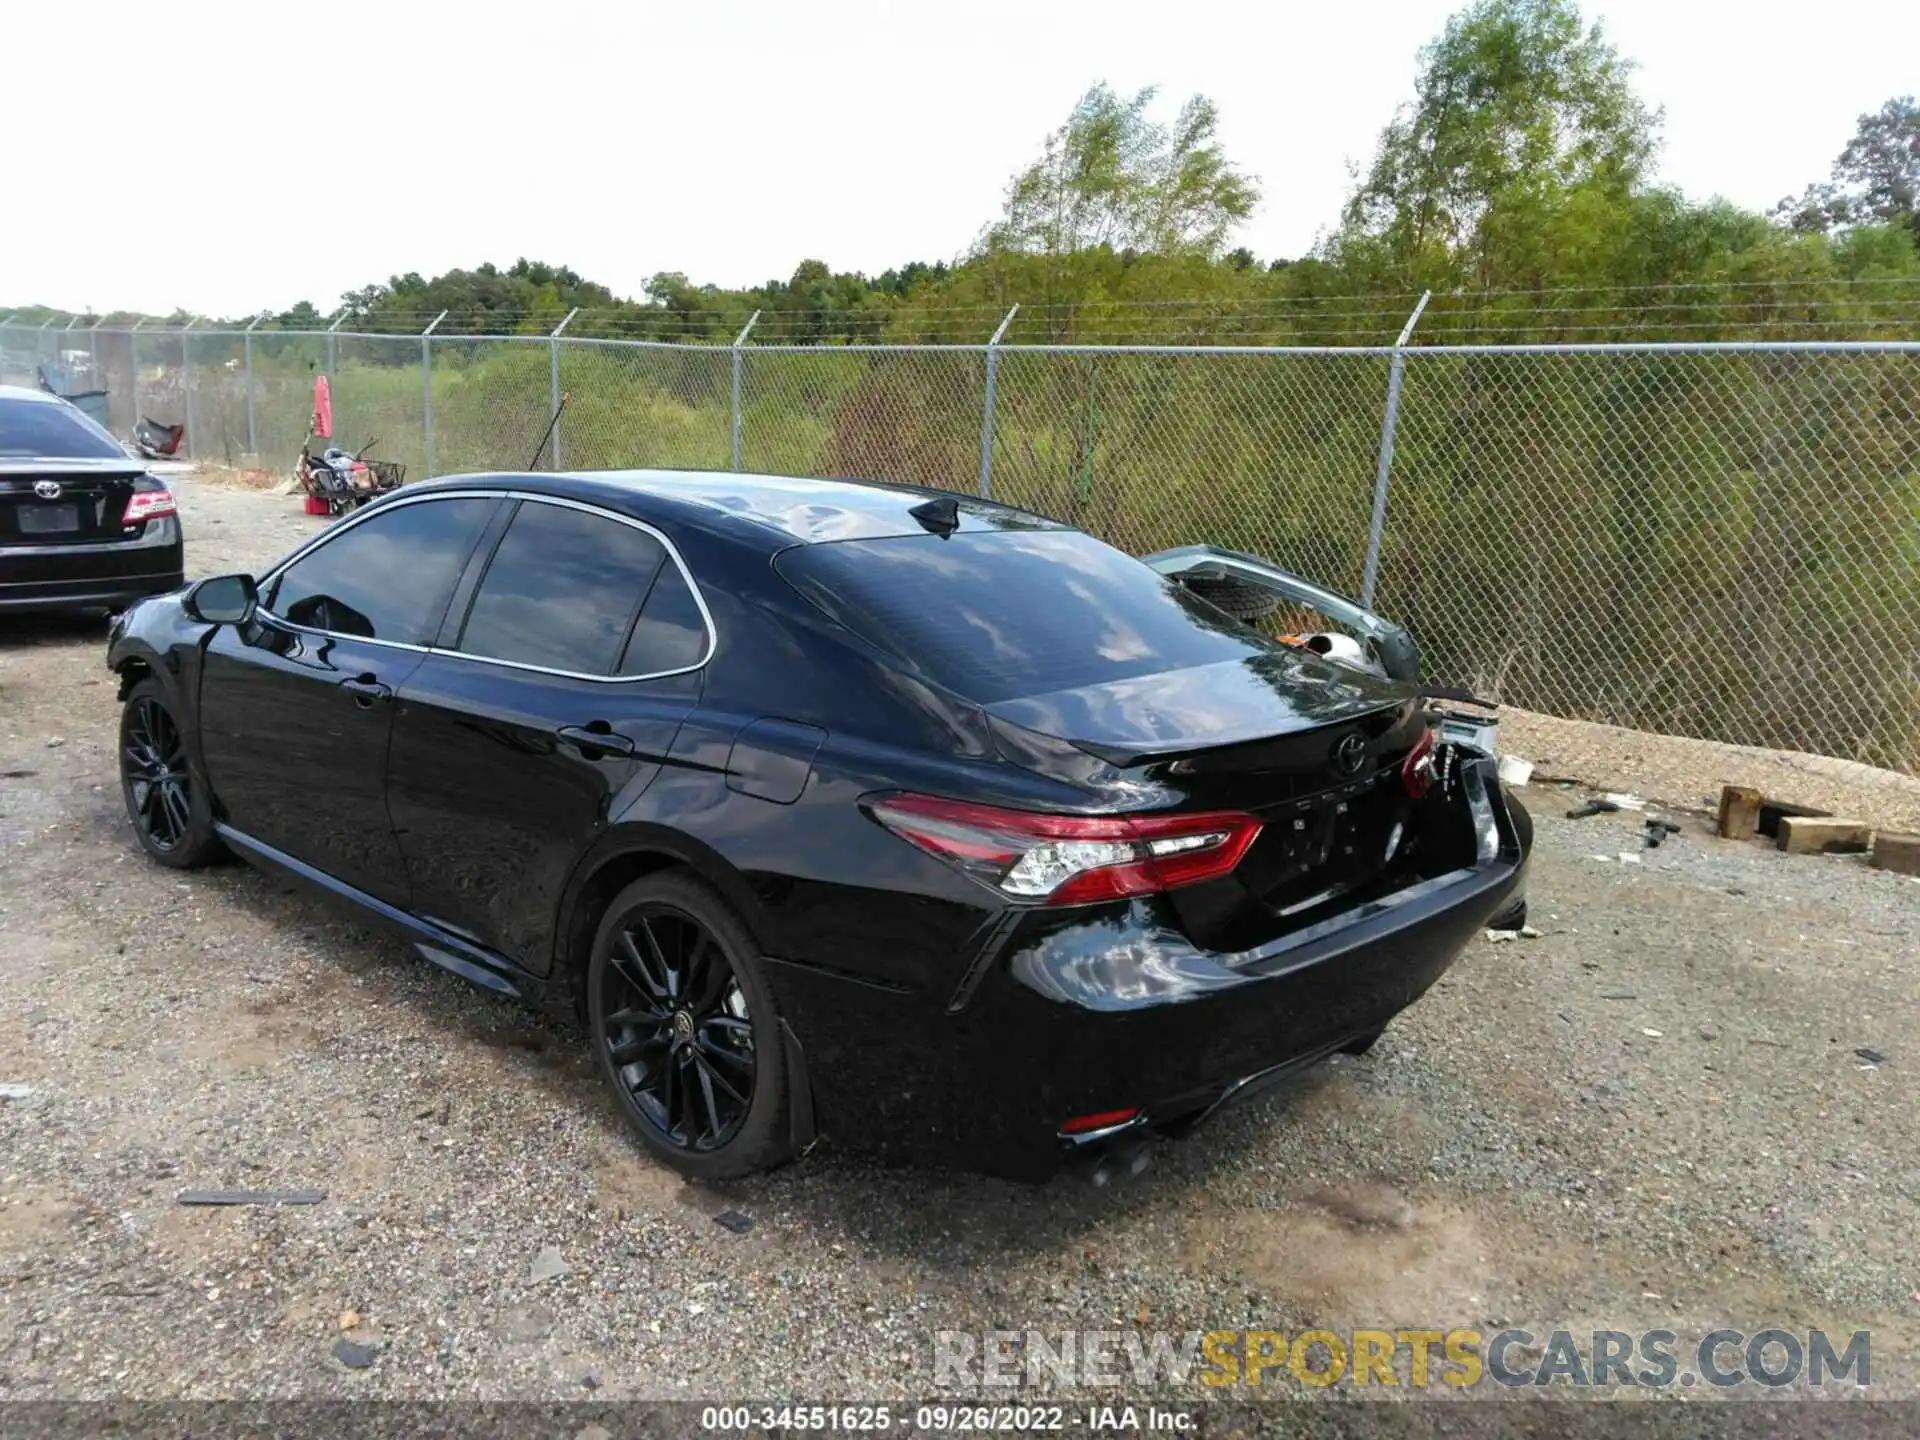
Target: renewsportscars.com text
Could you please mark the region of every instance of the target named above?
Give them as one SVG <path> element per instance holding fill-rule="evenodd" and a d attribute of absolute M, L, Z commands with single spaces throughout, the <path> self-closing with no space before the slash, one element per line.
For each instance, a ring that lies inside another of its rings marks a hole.
<path fill-rule="evenodd" d="M 1428 1328 L 1278 1331 L 941 1331 L 934 1338 L 934 1383 L 964 1389 L 1187 1385 L 1195 1382 L 1217 1388 L 1282 1384 L 1469 1388 L 1474 1386 L 1608 1388 L 1846 1386 L 1863 1389 L 1871 1384 L 1870 1333 L 1858 1330 L 1837 1340 L 1822 1331 L 1718 1329 L 1693 1338 L 1668 1330 L 1481 1330 Z"/>

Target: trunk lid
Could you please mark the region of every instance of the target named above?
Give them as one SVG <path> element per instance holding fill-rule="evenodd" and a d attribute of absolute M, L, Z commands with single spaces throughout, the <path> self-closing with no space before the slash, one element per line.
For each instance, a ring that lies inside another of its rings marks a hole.
<path fill-rule="evenodd" d="M 1231 660 L 1109 680 L 1064 690 L 996 701 L 984 707 L 995 719 L 1071 745 L 1120 768 L 1325 729 L 1402 708 L 1417 697 L 1413 687 L 1324 661 L 1310 651 L 1288 649 Z"/>
<path fill-rule="evenodd" d="M 95 544 L 133 538 L 122 524 L 126 505 L 146 467 L 132 459 L 69 460 L 8 458 L 0 461 L 0 546 Z"/>
<path fill-rule="evenodd" d="M 1241 810 L 1261 821 L 1262 830 L 1231 876 L 1168 893 L 1168 904 L 1193 942 L 1225 951 L 1248 948 L 1381 892 L 1419 879 L 1434 848 L 1422 839 L 1432 817 L 1403 781 L 1402 767 L 1429 722 L 1416 687 L 1324 661 L 1308 651 L 1287 651 L 1003 701 L 986 706 L 1003 755 L 1022 767 L 1096 787 L 1155 812 Z M 1088 772 L 1090 759 L 1110 767 L 1096 777 Z"/>

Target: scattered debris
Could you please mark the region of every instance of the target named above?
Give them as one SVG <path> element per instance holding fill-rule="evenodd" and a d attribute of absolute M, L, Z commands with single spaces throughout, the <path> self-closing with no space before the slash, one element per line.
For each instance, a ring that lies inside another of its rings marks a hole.
<path fill-rule="evenodd" d="M 1638 997 L 1635 992 L 1627 991 L 1602 992 L 1599 998 L 1612 1001 L 1634 1000 Z"/>
<path fill-rule="evenodd" d="M 1882 1053 L 1869 1047 L 1859 1047 L 1854 1050 L 1853 1054 L 1872 1065 L 1876 1066 L 1884 1063 L 1887 1057 Z"/>
<path fill-rule="evenodd" d="M 1871 863 L 1876 867 L 1911 876 L 1920 876 L 1920 835 L 1884 832 L 1877 832 L 1874 838 Z"/>
<path fill-rule="evenodd" d="M 1643 1027 L 1641 1031 L 1642 1035 L 1651 1038 L 1663 1038 L 1663 1032 L 1657 1029 Z"/>
<path fill-rule="evenodd" d="M 1642 811 L 1647 807 L 1648 802 L 1643 798 L 1630 792 L 1605 792 L 1603 798 L 1619 810 Z"/>
<path fill-rule="evenodd" d="M 1497 767 L 1498 776 L 1501 782 L 1509 786 L 1520 787 L 1526 786 L 1531 778 L 1534 768 L 1533 763 L 1511 754 L 1500 757 Z"/>
<path fill-rule="evenodd" d="M 1567 819 L 1585 818 L 1596 814 L 1616 812 L 1620 809 L 1619 805 L 1610 799 L 1595 797 L 1588 800 L 1581 805 L 1565 813 Z"/>
<path fill-rule="evenodd" d="M 1718 1028 L 1709 1022 L 1703 1022 L 1698 1028 L 1700 1036 L 1703 1040 L 1711 1041 L 1718 1040 L 1720 1033 Z"/>
<path fill-rule="evenodd" d="M 558 1246 L 548 1245 L 540 1250 L 531 1264 L 529 1278 L 532 1283 L 539 1283 L 568 1274 L 570 1268 Z"/>
<path fill-rule="evenodd" d="M 1735 839 L 1750 839 L 1757 833 L 1764 796 L 1759 790 L 1744 786 L 1724 785 L 1721 792 L 1716 833 L 1722 838 Z"/>
<path fill-rule="evenodd" d="M 1621 864 L 1641 864 L 1641 859 L 1640 855 L 1629 852 L 1619 852 L 1617 858 Z"/>
<path fill-rule="evenodd" d="M 753 1222 L 749 1217 L 737 1211 L 729 1209 L 719 1212 L 713 1217 L 716 1223 L 734 1234 L 745 1234 L 751 1227 Z"/>
<path fill-rule="evenodd" d="M 58 736 L 48 737 L 46 743 L 46 747 L 51 749 L 64 747 L 67 742 L 64 737 Z"/>
<path fill-rule="evenodd" d="M 5 1082 L 0 1084 L 0 1101 L 24 1100 L 31 1097 L 35 1093 L 33 1087 L 21 1082 Z"/>
<path fill-rule="evenodd" d="M 1680 834 L 1681 827 L 1678 823 L 1649 815 L 1644 823 L 1644 841 L 1646 848 L 1658 848 L 1668 836 Z"/>
<path fill-rule="evenodd" d="M 328 1192 L 324 1190 L 272 1191 L 238 1190 L 187 1190 L 179 1193 L 176 1203 L 193 1206 L 267 1205 L 307 1205 L 320 1203 L 327 1198 Z"/>
<path fill-rule="evenodd" d="M 1830 816 L 1831 812 L 1775 800 L 1766 800 L 1762 802 L 1757 824 L 1757 834 L 1770 838 L 1777 838 L 1783 821 L 1788 818 L 1824 818 Z"/>
<path fill-rule="evenodd" d="M 506 1320 L 506 1336 L 511 1341 L 527 1343 L 543 1340 L 551 1336 L 554 1326 L 552 1313 L 539 1305 L 509 1311 Z"/>
<path fill-rule="evenodd" d="M 340 1332 L 348 1332 L 359 1328 L 362 1322 L 362 1318 L 359 1312 L 353 1309 L 347 1309 L 342 1312 L 338 1318 L 337 1327 Z"/>
<path fill-rule="evenodd" d="M 1782 817 L 1778 829 L 1778 847 L 1789 854 L 1854 854 L 1867 852 L 1872 838 L 1871 828 L 1863 823 L 1846 819 L 1803 816 Z"/>
<path fill-rule="evenodd" d="M 332 1347 L 332 1354 L 344 1366 L 351 1369 L 366 1369 L 372 1366 L 378 1354 L 378 1346 L 358 1343 L 342 1335 L 335 1340 Z"/>

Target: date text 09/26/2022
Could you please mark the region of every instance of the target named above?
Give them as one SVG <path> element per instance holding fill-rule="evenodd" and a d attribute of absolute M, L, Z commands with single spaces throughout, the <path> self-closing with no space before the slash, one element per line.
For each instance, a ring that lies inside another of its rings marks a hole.
<path fill-rule="evenodd" d="M 1169 1434 L 1190 1433 L 1199 1427 L 1194 1410 L 1158 1405 L 1093 1405 L 1070 1407 L 1057 1404 L 979 1405 L 959 1403 L 940 1403 L 910 1407 L 882 1405 L 745 1405 L 705 1407 L 701 1414 L 702 1429 L 723 1433 L 833 1431 L 879 1433 L 895 1432 L 946 1435 L 1078 1431 L 1096 1434 L 1154 1433 Z"/>

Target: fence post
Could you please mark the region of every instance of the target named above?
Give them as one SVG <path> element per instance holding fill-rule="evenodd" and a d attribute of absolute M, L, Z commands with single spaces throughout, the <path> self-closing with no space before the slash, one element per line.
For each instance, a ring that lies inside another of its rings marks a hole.
<path fill-rule="evenodd" d="M 561 401 L 559 354 L 559 339 L 571 321 L 579 312 L 579 307 L 574 307 L 557 325 L 550 335 L 550 419 L 552 454 L 552 469 L 558 472 L 561 468 L 561 431 L 559 414 Z"/>
<path fill-rule="evenodd" d="M 996 401 L 997 365 L 997 346 L 1020 308 L 1017 302 L 1005 316 L 988 341 L 985 353 L 985 386 L 980 451 L 979 492 L 982 497 L 991 497 L 991 471 Z"/>
<path fill-rule="evenodd" d="M 128 332 L 129 342 L 129 357 L 131 373 L 131 409 L 130 434 L 136 432 L 141 418 L 138 391 L 139 376 L 138 335 L 146 317 L 140 315 Z"/>
<path fill-rule="evenodd" d="M 1403 379 L 1405 348 L 1430 296 L 1431 291 L 1424 291 L 1394 345 L 1378 456 L 1369 535 L 1364 564 L 1360 601 L 1363 606 L 1372 607 L 1378 581 L 1398 412 Z"/>
<path fill-rule="evenodd" d="M 337 332 L 341 323 L 347 318 L 347 311 L 343 308 L 328 327 L 326 332 L 326 369 L 330 390 L 337 378 Z"/>
<path fill-rule="evenodd" d="M 742 466 L 742 408 L 741 401 L 743 354 L 742 347 L 761 312 L 756 310 L 736 337 L 731 347 L 731 401 L 730 405 L 731 427 L 731 471 L 738 473 Z"/>
<path fill-rule="evenodd" d="M 189 334 L 195 318 L 190 317 L 182 328 L 180 335 L 182 362 L 182 387 L 186 450 L 189 458 L 197 458 L 198 454 L 193 406 L 193 394 Z"/>
<path fill-rule="evenodd" d="M 448 312 L 443 309 L 421 334 L 422 357 L 424 478 L 431 479 L 434 474 L 434 439 L 431 396 L 431 370 L 430 349 L 432 333 Z"/>
<path fill-rule="evenodd" d="M 102 389 L 106 389 L 104 373 L 100 365 L 97 346 L 97 333 L 104 320 L 104 314 L 100 314 L 89 328 L 89 365 L 92 377 L 90 383 Z"/>
<path fill-rule="evenodd" d="M 257 455 L 255 423 L 255 399 L 251 341 L 252 332 L 265 316 L 260 314 L 243 331 L 243 354 L 246 422 L 246 453 L 250 456 Z"/>

